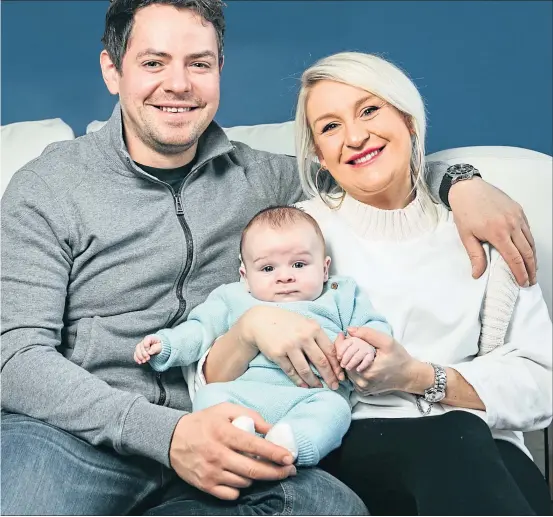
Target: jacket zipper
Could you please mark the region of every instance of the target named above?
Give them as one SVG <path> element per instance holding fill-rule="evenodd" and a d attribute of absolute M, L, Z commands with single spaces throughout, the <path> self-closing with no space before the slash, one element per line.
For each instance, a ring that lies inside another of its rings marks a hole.
<path fill-rule="evenodd" d="M 190 229 L 184 217 L 184 212 L 179 192 L 172 191 L 174 199 L 176 215 L 183 230 L 185 235 L 187 250 L 185 267 L 177 283 L 176 294 L 179 301 L 179 307 L 176 314 L 166 326 L 171 327 L 180 318 L 185 311 L 187 306 L 186 301 L 183 297 L 182 291 L 185 280 L 191 268 L 193 249 L 192 237 Z M 161 379 L 161 373 L 156 373 L 156 381 L 160 390 L 160 396 L 157 404 L 162 405 L 166 402 L 166 392 Z"/>

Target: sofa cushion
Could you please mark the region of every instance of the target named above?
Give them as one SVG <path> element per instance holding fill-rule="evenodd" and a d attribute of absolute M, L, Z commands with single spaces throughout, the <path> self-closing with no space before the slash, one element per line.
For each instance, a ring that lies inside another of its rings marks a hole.
<path fill-rule="evenodd" d="M 1 144 L 2 150 L 1 157 L 0 196 L 3 194 L 13 174 L 25 164 L 40 155 L 45 148 L 51 143 L 64 140 L 70 140 L 75 138 L 73 130 L 64 122 L 60 118 L 43 120 L 13 123 L 1 127 Z"/>

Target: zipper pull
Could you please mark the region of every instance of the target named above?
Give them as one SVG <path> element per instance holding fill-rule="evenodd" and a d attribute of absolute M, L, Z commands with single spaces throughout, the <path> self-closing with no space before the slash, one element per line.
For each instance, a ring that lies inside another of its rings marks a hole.
<path fill-rule="evenodd" d="M 179 193 L 175 193 L 174 195 L 176 214 L 178 215 L 182 215 L 185 213 L 184 212 L 181 199 Z"/>

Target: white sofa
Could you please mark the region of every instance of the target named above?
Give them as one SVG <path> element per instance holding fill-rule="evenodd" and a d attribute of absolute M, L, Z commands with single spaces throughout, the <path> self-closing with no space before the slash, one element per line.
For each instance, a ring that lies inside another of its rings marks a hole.
<path fill-rule="evenodd" d="M 522 204 L 527 215 L 536 243 L 539 267 L 538 280 L 544 293 L 550 316 L 552 315 L 552 212 L 552 192 L 553 160 L 550 156 L 526 149 L 511 147 L 481 147 L 477 146 L 444 150 L 430 155 L 428 159 L 441 160 L 451 163 L 470 163 L 480 169 L 485 179 L 498 187 Z M 1 132 L 2 149 L 0 195 L 4 191 L 14 172 L 25 163 L 39 155 L 46 146 L 52 142 L 75 138 L 72 129 L 60 119 L 17 123 L 2 127 Z M 284 123 L 234 127 L 225 129 L 230 139 L 245 142 L 253 148 L 290 155 L 294 154 L 293 121 Z M 526 439 L 538 465 L 543 468 L 544 460 L 542 433 L 532 433 Z M 92 121 L 86 129 L 90 132 L 100 128 L 104 122 Z"/>

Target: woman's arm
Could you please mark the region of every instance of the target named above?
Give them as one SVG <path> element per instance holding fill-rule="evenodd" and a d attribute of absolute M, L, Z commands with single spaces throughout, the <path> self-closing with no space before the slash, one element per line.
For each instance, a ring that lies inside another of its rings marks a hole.
<path fill-rule="evenodd" d="M 280 308 L 264 306 L 257 306 L 247 311 L 228 332 L 214 343 L 203 366 L 203 370 L 207 382 L 220 382 L 234 380 L 246 371 L 249 362 L 260 352 L 280 367 L 296 385 L 303 387 L 322 387 L 321 382 L 311 369 L 310 364 L 314 366 L 328 386 L 335 390 L 339 387 L 338 379 L 344 380 L 345 376 L 341 369 L 336 356 L 334 345 L 318 324 L 313 320 Z"/>
<path fill-rule="evenodd" d="M 241 318 L 228 332 L 215 341 L 203 365 L 203 371 L 205 378 L 208 383 L 215 382 L 227 382 L 235 379 L 242 375 L 246 370 L 249 364 L 255 357 L 259 353 L 258 349 L 243 338 L 243 321 Z"/>
<path fill-rule="evenodd" d="M 450 367 L 445 367 L 447 378 L 447 387 L 445 397 L 441 403 L 453 406 L 472 409 L 482 410 L 486 411 L 486 407 L 476 391 L 459 372 Z M 434 369 L 430 364 L 419 361 L 414 361 L 411 381 L 404 387 L 403 391 L 418 395 L 423 395 L 425 390 L 434 385 Z"/>
<path fill-rule="evenodd" d="M 348 376 L 355 385 L 357 391 L 363 395 L 368 395 L 393 390 L 406 392 L 423 396 L 424 390 L 434 385 L 434 368 L 429 364 L 415 359 L 391 336 L 368 327 L 359 327 L 354 329 L 348 329 L 348 334 L 362 339 L 376 348 L 376 356 L 371 366 L 362 372 L 349 371 Z M 446 367 L 447 379 L 446 397 L 442 402 L 454 406 L 475 409 L 486 410 L 485 405 L 471 385 L 454 368 Z"/>

